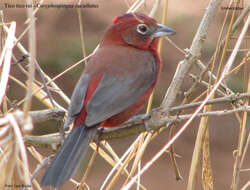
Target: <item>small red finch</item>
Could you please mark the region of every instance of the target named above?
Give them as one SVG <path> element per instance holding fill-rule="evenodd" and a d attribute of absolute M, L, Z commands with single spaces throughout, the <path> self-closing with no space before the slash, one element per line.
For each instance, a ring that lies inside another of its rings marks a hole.
<path fill-rule="evenodd" d="M 130 118 L 139 111 L 147 101 L 153 89 L 157 82 L 159 73 L 162 65 L 157 49 L 159 37 L 163 36 L 177 34 L 174 30 L 158 23 L 153 19 L 143 14 L 136 13 L 130 14 L 115 17 L 111 26 L 106 30 L 103 38 L 97 51 L 90 59 L 74 90 L 68 110 L 68 117 L 65 123 L 66 127 L 73 122 L 74 126 L 72 130 L 66 139 L 52 162 L 45 173 L 41 182 L 42 186 L 49 186 L 58 187 L 62 185 L 73 176 L 85 154 L 90 142 L 97 133 L 98 127 L 116 127 Z"/>

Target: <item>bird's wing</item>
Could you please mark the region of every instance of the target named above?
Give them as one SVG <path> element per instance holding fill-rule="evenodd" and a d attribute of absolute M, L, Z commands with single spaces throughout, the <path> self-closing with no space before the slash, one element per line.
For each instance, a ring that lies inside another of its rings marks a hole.
<path fill-rule="evenodd" d="M 146 60 L 144 69 L 139 72 L 135 71 L 131 73 L 124 71 L 118 75 L 114 75 L 112 69 L 108 72 L 105 73 L 97 87 L 95 91 L 88 102 L 86 108 L 87 116 L 85 122 L 85 126 L 92 126 L 97 124 L 123 111 L 127 108 L 135 103 L 155 82 L 157 74 L 156 67 L 155 58 Z M 117 68 L 114 70 L 117 71 Z"/>
<path fill-rule="evenodd" d="M 74 119 L 80 112 L 83 107 L 84 103 L 84 100 L 87 90 L 90 77 L 89 75 L 84 73 L 80 78 L 74 90 L 72 95 L 70 104 L 68 108 L 68 116 L 66 121 L 64 125 L 66 127 L 68 127 L 69 124 L 74 121 Z"/>

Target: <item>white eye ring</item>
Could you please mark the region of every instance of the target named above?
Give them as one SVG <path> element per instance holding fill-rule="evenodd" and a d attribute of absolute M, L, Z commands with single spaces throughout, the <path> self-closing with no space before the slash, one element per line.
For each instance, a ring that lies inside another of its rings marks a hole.
<path fill-rule="evenodd" d="M 149 28 L 146 24 L 140 24 L 138 25 L 137 26 L 137 32 L 144 35 L 148 32 Z"/>

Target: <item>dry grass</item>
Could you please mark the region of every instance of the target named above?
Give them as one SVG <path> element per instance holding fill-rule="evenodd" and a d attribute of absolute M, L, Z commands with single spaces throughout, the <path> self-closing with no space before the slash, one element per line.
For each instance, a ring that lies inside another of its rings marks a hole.
<path fill-rule="evenodd" d="M 199 60 L 202 47 L 210 24 L 216 17 L 210 16 L 216 14 L 220 1 L 210 0 L 215 3 L 208 7 L 203 19 L 189 50 L 183 50 L 171 41 L 160 41 L 159 53 L 162 54 L 162 44 L 166 42 L 185 55 L 185 59 L 179 63 L 175 76 L 161 105 L 163 117 L 178 116 L 170 123 L 165 122 L 165 126 L 158 125 L 151 132 L 142 132 L 120 158 L 105 139 L 97 149 L 96 143 L 91 143 L 91 147 L 95 150 L 85 174 L 80 181 L 71 180 L 76 189 L 88 189 L 88 175 L 98 153 L 113 168 L 103 182 L 100 189 L 113 189 L 121 175 L 125 177 L 122 189 L 130 189 L 135 182 L 137 189 L 148 189 L 141 182 L 142 174 L 148 170 L 168 149 L 174 168 L 176 179 L 182 179 L 179 169 L 175 159 L 176 155 L 173 146 L 175 141 L 187 128 L 195 117 L 201 117 L 190 168 L 187 190 L 196 190 L 198 172 L 202 170 L 202 184 L 204 190 L 212 190 L 214 182 L 210 150 L 209 121 L 212 117 L 228 114 L 238 119 L 239 131 L 237 149 L 234 154 L 235 158 L 231 189 L 236 190 L 241 188 L 245 190 L 249 188 L 250 184 L 246 183 L 243 187 L 239 186 L 243 163 L 246 159 L 250 141 L 250 134 L 247 130 L 247 118 L 250 111 L 249 103 L 250 87 L 250 79 L 248 67 L 250 57 L 250 50 L 246 43 L 250 41 L 246 34 L 250 22 L 249 9 L 249 4 L 241 12 L 243 16 L 237 15 L 235 9 L 229 17 L 229 9 L 227 12 L 218 37 L 216 48 L 210 62 L 206 64 Z M 2 21 L 1 28 L 3 32 L 0 62 L 0 102 L 2 114 L 0 118 L 0 189 L 13 188 L 14 184 L 25 184 L 27 189 L 42 189 L 36 180 L 36 176 L 42 167 L 46 166 L 48 159 L 43 157 L 40 153 L 36 143 L 28 145 L 23 139 L 28 137 L 36 117 L 29 115 L 32 104 L 32 97 L 36 97 L 40 102 L 49 108 L 56 108 L 66 111 L 51 94 L 51 90 L 59 95 L 67 105 L 70 100 L 64 92 L 54 81 L 83 62 L 87 63 L 87 59 L 94 54 L 86 55 L 84 39 L 84 21 L 80 9 L 76 10 L 78 14 L 82 46 L 83 59 L 79 61 L 52 79 L 40 68 L 36 60 L 36 22 L 39 22 L 39 18 L 35 18 L 36 13 L 39 12 L 39 7 L 35 9 L 27 9 L 27 27 L 19 37 L 15 37 L 16 25 L 15 21 L 9 23 L 5 23 L 1 12 Z M 141 161 L 151 141 L 163 131 L 166 125 L 178 125 L 178 119 L 187 121 L 184 125 L 179 127 L 178 133 L 173 134 L 163 147 L 143 166 Z M 12 64 L 15 56 L 12 50 L 15 45 L 22 55 L 29 55 L 29 69 L 19 66 L 20 71 L 27 75 L 27 82 L 18 80 L 16 76 L 10 74 Z M 179 109 L 171 112 L 172 107 L 180 87 L 190 71 L 191 66 L 199 68 L 201 74 L 191 74 L 195 79 L 190 89 L 185 95 Z M 223 82 L 232 74 L 240 70 L 244 72 L 243 91 L 239 98 L 227 100 L 229 96 L 236 96 Z M 9 79 L 13 81 L 23 88 L 26 96 L 18 101 L 15 107 L 11 106 L 12 100 L 8 98 L 7 88 Z M 162 24 L 166 24 L 168 1 L 164 1 L 164 6 L 160 6 L 160 0 L 155 0 L 149 14 L 152 18 L 157 10 L 162 12 Z M 215 94 L 224 100 L 226 104 L 231 106 L 230 110 L 212 111 L 213 104 L 218 103 Z M 128 12 L 135 12 L 145 5 L 145 0 L 137 0 L 131 5 L 127 0 Z M 195 104 L 202 97 L 206 97 L 198 105 L 193 114 L 186 113 L 185 104 Z M 33 172 L 29 168 L 29 161 L 27 157 L 27 150 L 37 162 L 37 167 Z M 234 66 L 236 57 L 240 48 L 246 50 L 240 64 Z M 190 99 L 200 85 L 206 85 L 206 90 L 202 92 L 193 100 Z M 148 114 L 156 114 L 155 118 L 160 118 L 157 111 L 150 112 L 154 93 L 150 97 L 147 109 Z M 22 39 L 27 34 L 29 39 L 28 50 L 21 44 Z M 229 48 L 229 43 L 237 30 L 240 34 L 236 38 L 237 42 Z M 52 142 L 46 141 L 52 148 L 56 148 L 59 142 L 58 138 Z M 226 51 L 231 47 L 232 51 L 230 57 L 226 61 Z M 231 1 L 227 5 L 238 6 L 240 1 L 235 2 Z M 39 72 L 40 81 L 35 78 L 35 69 Z M 229 27 L 224 23 L 230 19 Z M 126 168 L 129 164 L 133 166 L 130 169 Z M 223 31 L 227 33 L 223 38 Z M 202 159 L 202 168 L 199 167 Z M 206 105 L 209 101 L 214 103 Z M 241 45 L 244 40 L 246 45 Z M 45 135 L 45 138 L 53 138 Z M 239 25 L 239 21 L 244 23 Z M 60 135 L 64 135 L 62 130 Z"/>

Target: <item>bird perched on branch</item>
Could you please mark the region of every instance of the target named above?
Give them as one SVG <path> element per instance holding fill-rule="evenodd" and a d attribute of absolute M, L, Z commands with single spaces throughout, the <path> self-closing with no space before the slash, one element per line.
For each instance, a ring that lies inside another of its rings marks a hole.
<path fill-rule="evenodd" d="M 74 90 L 68 110 L 68 117 L 65 123 L 66 127 L 73 122 L 74 127 L 60 148 L 54 159 L 48 168 L 43 177 L 41 182 L 42 186 L 49 186 L 58 187 L 62 185 L 73 176 L 85 154 L 89 144 L 93 138 L 97 133 L 98 127 L 116 127 L 126 121 L 140 110 L 147 101 L 153 89 L 157 82 L 162 63 L 157 50 L 159 37 L 168 35 L 172 35 L 176 33 L 174 30 L 158 23 L 153 19 L 143 14 L 135 13 L 128 13 L 114 18 L 112 23 L 107 29 L 97 51 L 90 59 Z"/>

